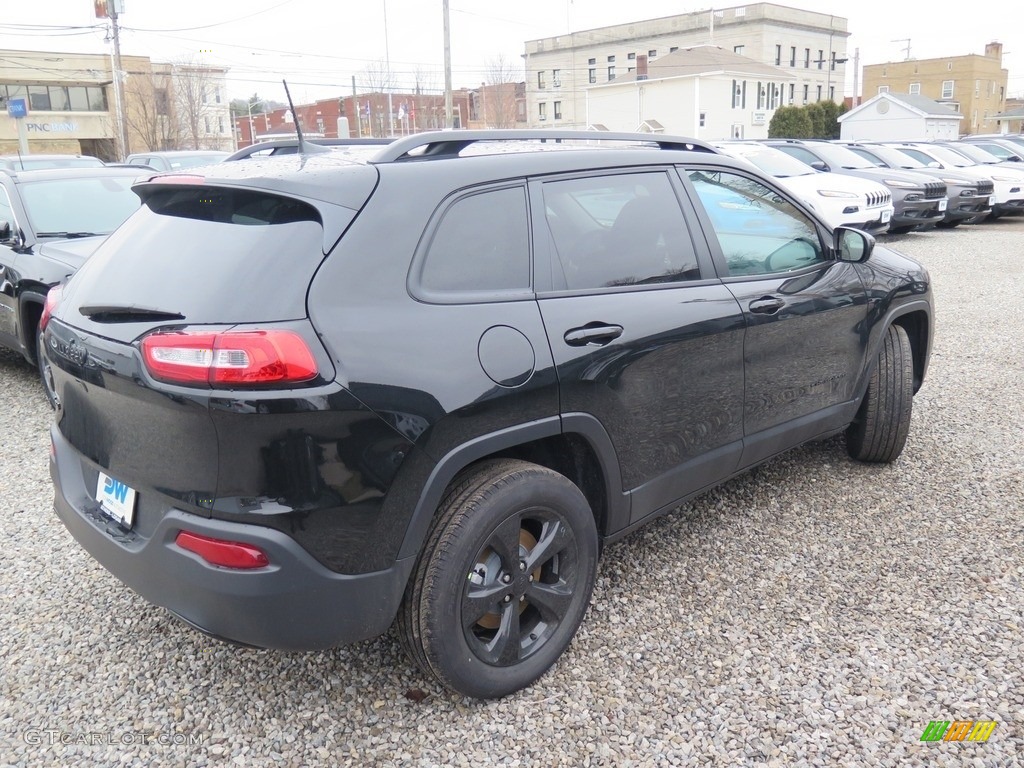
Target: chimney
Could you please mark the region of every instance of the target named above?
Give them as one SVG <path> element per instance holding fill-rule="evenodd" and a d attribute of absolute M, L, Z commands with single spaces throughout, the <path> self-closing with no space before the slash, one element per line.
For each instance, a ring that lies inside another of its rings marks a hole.
<path fill-rule="evenodd" d="M 985 48 L 985 56 L 989 58 L 993 58 L 1000 62 L 1001 62 L 1002 44 L 994 41 L 987 44 Z"/>
<path fill-rule="evenodd" d="M 648 56 L 644 54 L 638 54 L 636 58 L 636 79 L 639 81 L 648 79 Z"/>

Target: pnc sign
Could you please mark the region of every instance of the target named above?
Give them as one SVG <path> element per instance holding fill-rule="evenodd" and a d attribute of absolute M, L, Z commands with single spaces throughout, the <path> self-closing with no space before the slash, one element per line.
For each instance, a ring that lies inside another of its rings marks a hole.
<path fill-rule="evenodd" d="M 74 122 L 62 122 L 40 123 L 33 123 L 31 122 L 26 125 L 28 132 L 57 133 L 70 133 L 78 130 L 78 124 Z"/>

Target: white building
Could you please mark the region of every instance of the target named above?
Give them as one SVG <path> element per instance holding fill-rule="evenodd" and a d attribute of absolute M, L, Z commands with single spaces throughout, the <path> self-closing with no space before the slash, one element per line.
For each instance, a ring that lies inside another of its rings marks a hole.
<path fill-rule="evenodd" d="M 683 48 L 712 43 L 766 65 L 778 67 L 790 74 L 783 97 L 785 104 L 801 105 L 827 99 L 843 102 L 848 35 L 846 18 L 767 3 L 755 3 L 720 10 L 696 12 L 570 33 L 560 36 L 527 41 L 525 48 L 527 117 L 530 127 L 586 127 L 587 88 L 606 84 L 635 71 L 639 56 L 646 56 L 649 63 Z"/>
<path fill-rule="evenodd" d="M 683 48 L 650 62 L 645 55 L 638 56 L 636 71 L 617 78 L 612 82 L 586 88 L 585 114 L 588 125 L 601 125 L 612 131 L 649 131 L 688 136 L 708 140 L 768 138 L 768 126 L 776 108 L 784 104 L 789 87 L 795 80 L 794 76 L 782 69 L 762 63 L 716 46 L 703 45 L 690 48 Z"/>
<path fill-rule="evenodd" d="M 922 96 L 883 92 L 868 100 L 838 118 L 841 125 L 841 139 L 852 140 L 930 140 L 937 139 L 956 140 L 960 133 L 960 123 L 964 116 L 944 105 Z"/>

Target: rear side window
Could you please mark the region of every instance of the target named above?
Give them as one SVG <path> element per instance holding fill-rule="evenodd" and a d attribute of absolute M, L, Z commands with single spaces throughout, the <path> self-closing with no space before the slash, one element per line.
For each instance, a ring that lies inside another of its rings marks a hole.
<path fill-rule="evenodd" d="M 306 221 L 320 222 L 319 215 L 311 206 L 294 199 L 244 190 L 205 188 L 171 188 L 153 193 L 146 201 L 146 206 L 156 214 L 199 220 L 245 225 L 267 225 Z"/>
<path fill-rule="evenodd" d="M 673 282 L 700 278 L 696 257 L 680 206 L 667 175 L 663 171 L 580 178 L 546 183 L 543 188 L 546 219 L 556 258 L 553 278 L 555 286 L 571 290 L 583 290 L 632 285 Z"/>
<path fill-rule="evenodd" d="M 420 269 L 419 284 L 426 293 L 488 293 L 508 291 L 519 292 L 528 291 L 530 287 L 530 263 L 529 230 L 525 188 L 519 186 L 477 192 L 458 199 L 446 209 L 432 235 Z"/>

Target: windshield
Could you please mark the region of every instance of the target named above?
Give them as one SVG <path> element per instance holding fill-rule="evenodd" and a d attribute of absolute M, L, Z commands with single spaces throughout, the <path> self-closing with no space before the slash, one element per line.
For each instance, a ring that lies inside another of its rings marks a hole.
<path fill-rule="evenodd" d="M 967 144 L 956 144 L 952 149 L 978 163 L 985 164 L 990 164 L 999 163 L 1000 159 L 991 153 L 979 147 Z"/>
<path fill-rule="evenodd" d="M 779 150 L 767 147 L 734 147 L 727 144 L 719 145 L 722 150 L 728 154 L 748 161 L 769 175 L 781 178 L 809 175 L 817 173 L 802 162 Z"/>
<path fill-rule="evenodd" d="M 970 167 L 976 165 L 976 163 L 957 152 L 945 147 L 936 145 L 929 145 L 927 148 L 927 153 L 932 155 L 945 165 L 950 165 L 954 167 Z"/>
<path fill-rule="evenodd" d="M 844 147 L 822 143 L 814 143 L 813 148 L 830 166 L 845 169 L 872 169 L 878 166 Z"/>
<path fill-rule="evenodd" d="M 916 169 L 928 167 L 925 164 L 897 150 L 886 147 L 878 146 L 872 146 L 862 150 L 878 158 L 886 165 L 893 168 L 910 169 Z"/>
<path fill-rule="evenodd" d="M 113 231 L 140 206 L 140 200 L 130 188 L 136 177 L 131 175 L 61 179 L 27 182 L 20 185 L 21 196 L 32 228 L 39 237 L 86 233 L 106 235 Z"/>

